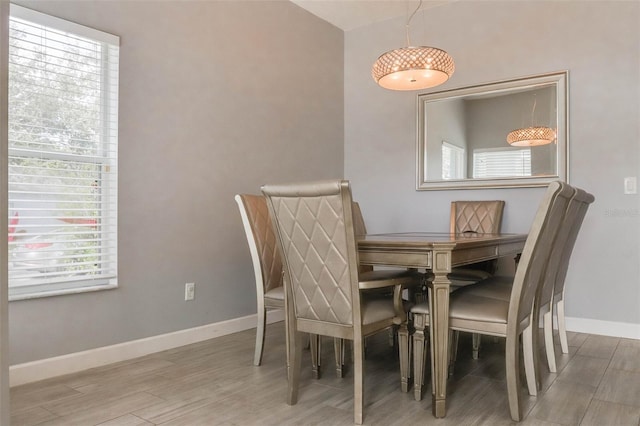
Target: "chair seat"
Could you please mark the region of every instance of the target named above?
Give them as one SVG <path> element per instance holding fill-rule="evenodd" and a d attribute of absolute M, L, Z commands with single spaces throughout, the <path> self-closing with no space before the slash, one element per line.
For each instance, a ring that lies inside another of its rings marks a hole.
<path fill-rule="evenodd" d="M 462 288 L 451 294 L 449 310 L 449 315 L 451 319 L 456 319 L 495 323 L 506 324 L 507 320 L 510 294 L 511 289 L 503 280 L 495 280 L 495 282 L 484 284 L 483 283 Z M 416 305 L 411 308 L 411 313 L 429 316 L 429 304 L 425 302 Z M 488 281 L 494 280 L 491 277 Z"/>
<path fill-rule="evenodd" d="M 381 288 L 388 287 L 392 292 L 394 284 L 395 285 L 399 284 L 405 286 L 421 285 L 424 275 L 414 270 L 404 270 L 400 271 L 396 270 L 374 270 L 372 271 L 364 272 L 359 274 L 359 286 L 361 290 Z"/>
<path fill-rule="evenodd" d="M 263 296 L 267 299 L 271 299 L 277 301 L 284 301 L 284 288 L 285 287 L 281 286 L 272 289 L 268 291 Z"/>
<path fill-rule="evenodd" d="M 479 282 L 475 285 L 469 286 L 457 291 L 477 296 L 502 300 L 508 302 L 510 299 L 513 281 L 514 277 L 502 276 L 494 276 Z"/>
<path fill-rule="evenodd" d="M 411 287 L 420 285 L 422 282 L 423 275 L 413 270 L 405 270 L 401 271 L 393 270 L 373 270 L 359 274 L 359 286 L 362 290 L 362 317 L 363 325 L 367 325 L 396 316 L 392 298 L 389 293 L 393 294 L 393 286 L 400 285 L 403 287 Z M 413 305 L 410 301 L 402 300 L 404 312 L 407 313 Z"/>
<path fill-rule="evenodd" d="M 430 315 L 429 314 L 429 306 L 428 302 L 423 302 L 418 304 L 417 304 L 411 308 L 410 312 L 416 314 Z"/>
<path fill-rule="evenodd" d="M 504 300 L 496 298 L 475 295 L 464 291 L 466 289 L 462 289 L 452 294 L 450 306 L 450 318 L 483 322 L 506 324 L 508 315 L 509 305 L 509 300 Z"/>
<path fill-rule="evenodd" d="M 395 312 L 392 299 L 388 298 L 366 298 L 365 296 L 362 300 L 362 321 L 363 325 L 372 324 L 376 322 L 395 317 Z"/>
<path fill-rule="evenodd" d="M 448 276 L 450 280 L 455 281 L 478 281 L 486 279 L 492 276 L 492 274 L 486 271 L 478 269 L 464 268 L 453 268 L 451 272 Z"/>

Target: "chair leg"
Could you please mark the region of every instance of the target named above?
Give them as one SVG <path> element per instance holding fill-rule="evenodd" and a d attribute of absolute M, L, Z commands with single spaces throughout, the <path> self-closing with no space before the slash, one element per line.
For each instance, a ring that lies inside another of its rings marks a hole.
<path fill-rule="evenodd" d="M 422 398 L 422 387 L 424 383 L 424 375 L 426 360 L 426 345 L 425 332 L 427 316 L 426 315 L 418 314 L 414 314 L 414 322 L 415 330 L 411 337 L 413 350 L 413 364 L 414 396 L 416 401 L 420 401 Z"/>
<path fill-rule="evenodd" d="M 519 392 L 520 392 L 519 340 L 519 335 L 507 336 L 505 352 L 506 364 L 506 377 L 508 394 L 509 406 L 512 420 L 516 421 L 520 421 L 522 417 L 521 400 Z"/>
<path fill-rule="evenodd" d="M 354 424 L 362 424 L 363 420 L 364 378 L 363 372 L 364 368 L 364 338 L 361 337 L 354 339 L 353 343 L 354 371 Z"/>
<path fill-rule="evenodd" d="M 303 349 L 308 350 L 310 350 L 311 340 L 311 335 L 307 334 L 306 339 L 305 337 L 305 342 L 303 346 Z"/>
<path fill-rule="evenodd" d="M 345 343 L 344 339 L 338 338 L 334 338 L 334 351 L 336 371 L 336 375 L 339 379 L 343 377 L 343 367 L 345 363 L 344 359 L 345 349 Z"/>
<path fill-rule="evenodd" d="M 254 366 L 260 366 L 262 361 L 262 357 L 264 345 L 264 341 L 266 322 L 266 309 L 258 307 L 258 312 L 257 310 L 258 318 L 256 332 L 256 337 L 254 357 Z"/>
<path fill-rule="evenodd" d="M 448 373 L 451 377 L 454 373 L 455 363 L 457 359 L 457 353 L 459 337 L 459 331 L 455 330 L 449 330 L 449 358 Z"/>
<path fill-rule="evenodd" d="M 396 336 L 394 327 L 392 327 L 387 331 L 388 335 L 388 343 L 389 347 L 394 347 L 395 343 L 395 336 Z"/>
<path fill-rule="evenodd" d="M 477 360 L 479 357 L 479 349 L 481 341 L 481 335 L 477 333 L 473 333 L 472 336 L 472 359 Z"/>
<path fill-rule="evenodd" d="M 545 351 L 549 370 L 552 374 L 557 372 L 553 339 L 552 309 L 552 303 L 550 303 L 548 307 L 548 311 L 543 314 L 543 324 L 545 347 Z"/>
<path fill-rule="evenodd" d="M 533 354 L 533 326 L 530 324 L 523 332 L 522 342 L 523 346 L 523 356 L 527 383 L 529 394 L 533 396 L 537 396 L 537 386 L 535 370 L 535 360 Z"/>
<path fill-rule="evenodd" d="M 320 364 L 321 344 L 320 335 L 311 334 L 309 335 L 310 343 L 311 358 L 312 368 L 312 377 L 315 379 L 319 379 L 320 375 Z"/>
<path fill-rule="evenodd" d="M 409 334 L 406 322 L 398 327 L 398 342 L 399 358 L 401 377 L 401 386 L 402 392 L 408 392 L 409 388 L 410 370 L 410 361 Z"/>
<path fill-rule="evenodd" d="M 294 405 L 297 403 L 299 384 L 300 372 L 302 353 L 302 335 L 298 332 L 291 333 L 290 350 L 292 352 L 290 356 L 290 361 L 288 382 L 287 403 L 289 405 Z"/>
<path fill-rule="evenodd" d="M 568 347 L 568 342 L 566 329 L 565 316 L 564 301 L 561 295 L 561 299 L 557 301 L 556 306 L 556 313 L 557 317 L 559 338 L 560 340 L 562 352 L 566 354 L 569 352 Z"/>

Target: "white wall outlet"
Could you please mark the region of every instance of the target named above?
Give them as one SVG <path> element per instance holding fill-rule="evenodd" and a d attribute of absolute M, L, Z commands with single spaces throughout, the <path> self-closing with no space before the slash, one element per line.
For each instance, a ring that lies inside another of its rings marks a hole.
<path fill-rule="evenodd" d="M 195 283 L 186 283 L 185 286 L 185 301 L 187 301 L 194 300 L 195 296 Z"/>
<path fill-rule="evenodd" d="M 637 178 L 635 177 L 625 177 L 624 180 L 624 194 L 637 194 Z"/>

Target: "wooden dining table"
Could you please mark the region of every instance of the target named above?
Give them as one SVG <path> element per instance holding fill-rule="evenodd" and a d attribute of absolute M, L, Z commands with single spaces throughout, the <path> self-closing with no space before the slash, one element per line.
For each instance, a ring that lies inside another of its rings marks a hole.
<path fill-rule="evenodd" d="M 406 232 L 404 233 L 370 234 L 357 238 L 359 258 L 361 264 L 425 269 L 434 273 L 434 279 L 430 283 L 430 328 L 432 379 L 432 412 L 435 417 L 440 418 L 446 416 L 446 398 L 449 352 L 449 297 L 451 281 L 447 278 L 452 268 L 506 256 L 517 256 L 522 252 L 527 234 L 493 234 L 463 233 L 459 234 L 424 232 Z"/>

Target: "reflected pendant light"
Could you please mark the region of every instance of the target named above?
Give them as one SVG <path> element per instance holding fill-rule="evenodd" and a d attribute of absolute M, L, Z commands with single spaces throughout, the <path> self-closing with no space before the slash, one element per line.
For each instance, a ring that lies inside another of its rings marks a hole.
<path fill-rule="evenodd" d="M 392 90 L 419 90 L 437 86 L 447 81 L 455 71 L 455 66 L 452 57 L 445 51 L 437 48 L 424 46 L 410 47 L 409 26 L 411 20 L 422 5 L 422 0 L 406 23 L 407 47 L 401 48 L 386 52 L 377 59 L 372 68 L 372 77 L 381 87 Z"/>
<path fill-rule="evenodd" d="M 520 147 L 525 146 L 539 146 L 552 143 L 556 138 L 556 132 L 552 128 L 541 126 L 534 126 L 530 127 L 517 129 L 507 134 L 507 142 L 512 146 L 516 146 Z M 534 101 L 532 113 L 532 122 L 533 124 L 536 101 L 534 97 Z"/>
<path fill-rule="evenodd" d="M 552 129 L 548 127 L 528 127 L 515 130 L 511 132 L 507 135 L 507 142 L 513 146 L 538 146 L 552 143 L 556 137 L 556 132 Z"/>

